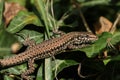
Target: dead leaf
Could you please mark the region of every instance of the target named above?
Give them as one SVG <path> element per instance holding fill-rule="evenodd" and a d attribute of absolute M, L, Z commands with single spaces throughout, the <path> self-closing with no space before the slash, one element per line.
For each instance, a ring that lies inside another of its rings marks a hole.
<path fill-rule="evenodd" d="M 15 17 L 13 16 L 16 16 L 18 12 L 22 10 L 27 10 L 19 4 L 14 2 L 8 3 L 9 2 L 5 2 L 5 9 L 3 14 L 5 19 L 5 25 L 8 25 L 10 21 Z"/>
<path fill-rule="evenodd" d="M 93 26 L 95 26 L 95 30 L 96 34 L 101 34 L 103 32 L 109 32 L 111 30 L 112 26 L 113 25 L 111 21 L 110 21 L 106 18 L 102 16 L 99 18 L 99 22 L 98 23 Z"/>

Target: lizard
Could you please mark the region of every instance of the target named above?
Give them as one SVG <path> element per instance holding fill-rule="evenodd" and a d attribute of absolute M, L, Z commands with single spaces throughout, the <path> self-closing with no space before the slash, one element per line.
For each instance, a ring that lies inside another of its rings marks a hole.
<path fill-rule="evenodd" d="M 8 58 L 0 59 L 0 67 L 2 68 L 8 66 L 6 67 L 13 66 L 19 64 L 21 64 L 27 62 L 28 64 L 28 69 L 24 72 L 21 74 L 21 78 L 27 80 L 31 80 L 31 77 L 29 75 L 33 73 L 35 69 L 34 62 L 35 60 L 42 59 L 46 58 L 51 57 L 58 54 L 59 53 L 60 53 L 65 50 L 69 49 L 70 50 L 79 49 L 89 45 L 97 40 L 98 38 L 97 36 L 89 32 L 69 32 L 69 33 L 62 35 L 62 36 L 47 40 L 46 40 L 41 43 L 35 45 L 35 44 L 31 46 L 23 52 L 21 53 Z"/>

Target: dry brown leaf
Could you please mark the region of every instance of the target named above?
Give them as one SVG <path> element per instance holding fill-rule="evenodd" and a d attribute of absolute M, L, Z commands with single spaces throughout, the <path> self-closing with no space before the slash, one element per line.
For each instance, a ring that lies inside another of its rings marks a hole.
<path fill-rule="evenodd" d="M 27 10 L 19 4 L 14 2 L 8 3 L 9 2 L 5 2 L 5 9 L 3 14 L 5 19 L 5 25 L 8 25 L 10 21 L 15 17 L 13 16 L 16 16 L 18 12 L 22 10 Z"/>
<path fill-rule="evenodd" d="M 113 25 L 111 21 L 110 21 L 106 18 L 102 16 L 99 18 L 99 22 L 98 23 L 93 26 L 95 26 L 95 30 L 96 34 L 101 34 L 103 32 L 109 32 L 111 30 L 112 26 Z"/>

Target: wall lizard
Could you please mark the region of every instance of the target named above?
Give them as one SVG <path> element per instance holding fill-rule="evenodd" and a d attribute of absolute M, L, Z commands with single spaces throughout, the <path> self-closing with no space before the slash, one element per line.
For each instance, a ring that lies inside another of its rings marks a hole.
<path fill-rule="evenodd" d="M 44 41 L 42 43 L 31 46 L 25 51 L 17 55 L 15 55 L 11 57 L 3 59 L 0 59 L 0 67 L 3 68 L 1 67 L 11 66 L 19 64 L 26 62 L 28 63 L 28 68 L 25 72 L 24 71 L 21 75 L 22 78 L 26 80 L 30 80 L 30 76 L 27 76 L 32 73 L 33 73 L 35 69 L 34 65 L 34 61 L 40 59 L 47 58 L 55 55 L 59 53 L 61 53 L 61 51 L 63 51 L 67 49 L 78 49 L 86 46 L 89 45 L 98 39 L 97 36 L 94 35 L 94 34 L 87 32 L 71 32 L 66 34 L 65 34 L 59 37 Z"/>

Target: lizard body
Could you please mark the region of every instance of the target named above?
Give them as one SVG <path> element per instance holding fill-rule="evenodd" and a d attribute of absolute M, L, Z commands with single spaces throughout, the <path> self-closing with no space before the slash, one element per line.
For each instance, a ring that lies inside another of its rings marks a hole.
<path fill-rule="evenodd" d="M 88 45 L 97 40 L 97 38 L 94 34 L 87 32 L 72 32 L 68 33 L 59 37 L 44 41 L 42 43 L 35 45 L 31 47 L 25 51 L 17 55 L 13 56 L 9 58 L 1 59 L 0 62 L 0 67 L 10 66 L 20 64 L 26 62 L 28 62 L 28 70 L 27 70 L 23 73 L 21 75 L 22 78 L 26 80 L 28 80 L 31 78 L 28 75 L 34 72 L 35 68 L 34 67 L 34 61 L 36 60 L 45 58 L 53 56 L 59 53 L 61 53 L 61 51 L 68 49 L 78 49 Z"/>

